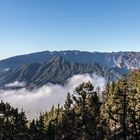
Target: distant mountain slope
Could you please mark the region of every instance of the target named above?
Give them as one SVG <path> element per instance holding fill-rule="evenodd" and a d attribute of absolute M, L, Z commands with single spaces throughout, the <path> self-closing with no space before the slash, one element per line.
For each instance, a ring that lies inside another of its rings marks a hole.
<path fill-rule="evenodd" d="M 76 63 L 88 64 L 97 63 L 104 65 L 110 69 L 111 69 L 114 71 L 116 71 L 121 74 L 123 73 L 127 73 L 130 70 L 140 68 L 140 52 L 114 52 L 110 53 L 92 52 L 73 51 L 52 51 L 54 52 L 44 51 L 46 52 L 42 52 L 25 55 L 17 56 L 3 60 L 0 61 L 0 71 L 3 72 L 9 69 L 6 68 L 14 69 L 12 68 L 16 68 L 19 67 L 23 64 L 27 64 L 38 63 L 47 62 L 55 56 L 61 56 L 65 59 L 71 62 Z"/>
<path fill-rule="evenodd" d="M 0 87 L 3 88 L 7 84 L 12 83 L 16 81 L 23 82 L 23 81 L 27 83 L 27 86 L 32 87 L 39 87 L 49 82 L 50 83 L 55 83 L 64 84 L 67 79 L 76 74 L 90 73 L 89 74 L 95 73 L 106 78 L 106 80 L 112 80 L 116 77 L 115 76 L 114 74 L 110 72 L 108 68 L 102 65 L 96 63 L 92 64 L 84 64 L 69 62 L 63 59 L 62 57 L 58 56 L 59 57 L 55 57 L 48 62 L 40 63 L 25 64 L 15 69 L 11 70 L 1 76 L 0 81 Z"/>

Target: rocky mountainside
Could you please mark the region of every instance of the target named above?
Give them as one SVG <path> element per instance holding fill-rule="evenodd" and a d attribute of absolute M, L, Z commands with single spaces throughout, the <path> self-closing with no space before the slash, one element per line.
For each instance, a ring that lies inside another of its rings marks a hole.
<path fill-rule="evenodd" d="M 19 67 L 8 71 L 0 77 L 0 89 L 7 88 L 7 84 L 15 82 L 15 81 L 24 82 L 26 83 L 26 86 L 31 88 L 38 87 L 42 86 L 47 83 L 55 83 L 64 84 L 67 79 L 72 76 L 76 74 L 90 73 L 89 74 L 95 73 L 100 76 L 102 76 L 106 78 L 106 80 L 112 80 L 117 76 L 109 70 L 106 66 L 97 63 L 87 64 L 83 64 L 70 62 L 64 59 L 60 56 L 57 56 L 48 61 L 49 62 L 38 63 L 24 64 Z"/>
<path fill-rule="evenodd" d="M 140 67 L 140 52 L 114 52 L 110 53 L 94 52 L 72 51 L 54 51 L 52 52 L 47 51 L 43 52 L 35 53 L 13 57 L 3 60 L 0 61 L 0 88 L 2 89 L 6 86 L 4 85 L 17 81 L 22 82 L 26 82 L 27 86 L 32 87 L 38 87 L 43 85 L 49 82 L 52 83 L 57 83 L 64 84 L 65 81 L 70 77 L 76 74 L 90 73 L 95 73 L 99 75 L 103 76 L 108 80 L 113 80 L 119 78 L 120 75 L 125 74 L 134 69 L 139 69 Z"/>
<path fill-rule="evenodd" d="M 119 74 L 126 73 L 130 70 L 136 69 L 140 68 L 140 52 L 115 52 L 109 53 L 95 52 L 91 52 L 73 51 L 52 51 L 54 52 L 44 51 L 46 52 L 42 52 L 30 54 L 25 55 L 17 56 L 3 60 L 0 61 L 0 71 L 3 72 L 7 71 L 10 69 L 14 69 L 21 66 L 21 65 L 26 64 L 38 63 L 47 62 L 51 59 L 56 56 L 61 56 L 68 61 L 71 62 L 75 63 L 88 64 L 96 63 L 104 65 L 110 69 L 111 70 L 118 72 Z"/>

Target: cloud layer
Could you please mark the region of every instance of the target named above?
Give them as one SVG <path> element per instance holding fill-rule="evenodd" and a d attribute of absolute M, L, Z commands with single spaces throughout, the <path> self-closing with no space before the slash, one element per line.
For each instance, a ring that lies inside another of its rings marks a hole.
<path fill-rule="evenodd" d="M 93 74 L 92 75 L 86 74 L 82 75 L 76 75 L 67 80 L 66 84 L 64 86 L 55 84 L 47 84 L 40 88 L 31 91 L 25 88 L 24 88 L 17 90 L 12 90 L 0 91 L 0 100 L 2 100 L 6 102 L 8 102 L 14 107 L 21 109 L 23 108 L 25 111 L 29 119 L 36 118 L 39 116 L 40 112 L 44 112 L 52 107 L 52 105 L 56 105 L 55 106 L 59 103 L 61 105 L 63 105 L 65 99 L 68 92 L 72 93 L 76 86 L 77 86 L 83 82 L 85 82 L 90 81 L 94 86 L 95 90 L 97 90 L 99 86 L 101 92 L 104 90 L 105 86 L 105 80 L 103 77 L 99 77 Z M 14 82 L 13 84 L 10 85 L 25 85 L 25 83 Z"/>
<path fill-rule="evenodd" d="M 16 81 L 12 83 L 10 83 L 5 85 L 5 87 L 25 87 L 26 85 L 26 83 L 24 82 L 20 82 Z"/>

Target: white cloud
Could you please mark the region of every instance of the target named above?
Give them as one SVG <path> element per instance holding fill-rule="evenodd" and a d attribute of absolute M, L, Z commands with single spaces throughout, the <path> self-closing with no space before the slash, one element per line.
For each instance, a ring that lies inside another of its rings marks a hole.
<path fill-rule="evenodd" d="M 26 83 L 24 82 L 14 81 L 16 82 L 10 83 L 5 85 L 5 87 L 25 87 L 26 85 Z"/>
<path fill-rule="evenodd" d="M 86 74 L 82 74 L 84 75 L 76 75 L 67 80 L 66 84 L 64 86 L 55 84 L 48 84 L 38 89 L 31 90 L 31 91 L 25 88 L 24 88 L 17 90 L 10 90 L 0 91 L 0 99 L 6 102 L 8 102 L 14 107 L 16 107 L 20 109 L 23 108 L 25 111 L 29 119 L 36 118 L 39 116 L 40 112 L 44 112 L 52 107 L 52 105 L 56 105 L 55 106 L 59 103 L 61 105 L 63 105 L 65 99 L 68 92 L 72 93 L 75 87 L 84 82 L 89 81 L 94 85 L 95 89 L 96 90 L 99 85 L 101 92 L 104 90 L 105 84 L 105 80 L 103 77 L 99 77 L 93 74 L 92 75 Z M 17 82 L 12 85 L 18 85 L 19 83 Z"/>

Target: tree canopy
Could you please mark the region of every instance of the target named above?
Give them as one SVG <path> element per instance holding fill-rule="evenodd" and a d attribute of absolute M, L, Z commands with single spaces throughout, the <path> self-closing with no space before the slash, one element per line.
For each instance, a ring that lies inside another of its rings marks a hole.
<path fill-rule="evenodd" d="M 86 82 L 81 84 L 73 90 L 73 93 L 68 93 L 65 102 L 63 106 L 58 105 L 57 107 L 52 106 L 52 108 L 43 113 L 41 113 L 38 119 L 27 120 L 25 112 L 22 110 L 19 111 L 17 108 L 13 108 L 9 103 L 0 102 L 0 139 L 3 140 L 58 140 L 113 140 L 111 139 L 118 140 L 122 139 L 125 140 L 136 140 L 140 139 L 140 71 L 134 71 L 127 77 L 123 77 L 119 80 L 114 82 L 114 81 L 106 84 L 106 88 L 104 92 L 102 98 L 100 98 L 98 93 L 94 90 L 94 86 L 90 82 Z"/>

